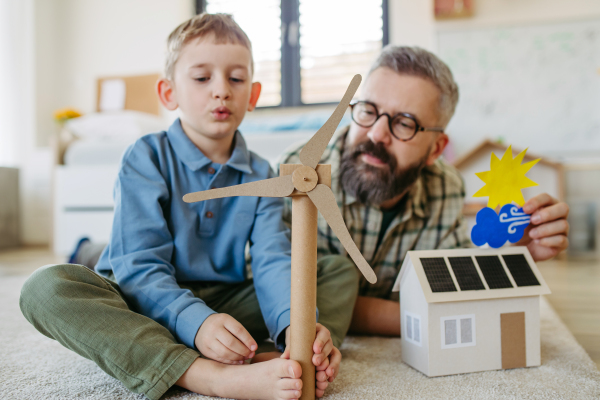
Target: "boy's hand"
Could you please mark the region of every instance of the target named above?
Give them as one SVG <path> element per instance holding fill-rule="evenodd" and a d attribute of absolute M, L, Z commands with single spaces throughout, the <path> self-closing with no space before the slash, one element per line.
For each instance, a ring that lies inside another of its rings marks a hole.
<path fill-rule="evenodd" d="M 313 345 L 313 356 L 312 361 L 316 368 L 316 396 L 322 398 L 329 383 L 333 381 L 339 372 L 339 368 L 342 358 L 341 353 L 337 348 L 333 346 L 329 330 L 317 322 L 316 327 L 316 336 Z M 289 341 L 290 328 L 286 328 L 286 348 L 281 358 L 290 359 Z"/>
<path fill-rule="evenodd" d="M 256 342 L 244 327 L 235 319 L 227 314 L 213 314 L 205 319 L 197 333 L 194 342 L 199 351 L 205 356 L 216 361 L 227 364 L 243 364 L 245 360 L 254 357 L 255 352 L 258 347 Z"/>

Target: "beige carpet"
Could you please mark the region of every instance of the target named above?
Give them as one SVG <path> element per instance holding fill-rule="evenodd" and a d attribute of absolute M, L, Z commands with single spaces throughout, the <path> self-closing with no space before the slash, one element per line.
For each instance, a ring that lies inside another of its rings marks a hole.
<path fill-rule="evenodd" d="M 595 365 L 557 316 L 547 302 L 543 299 L 541 311 L 542 367 L 534 368 L 478 373 L 436 378 L 428 378 L 402 363 L 399 339 L 367 338 L 348 337 L 342 348 L 344 358 L 340 375 L 326 393 L 326 399 L 546 399 L 600 399 L 600 374 Z M 0 277 L 0 399 L 143 399 L 144 396 L 132 394 L 117 381 L 107 375 L 91 362 L 80 357 L 40 334 L 22 317 L 18 307 L 18 294 L 25 277 Z M 175 389 L 168 392 L 163 398 L 176 399 L 207 398 L 184 391 Z"/>

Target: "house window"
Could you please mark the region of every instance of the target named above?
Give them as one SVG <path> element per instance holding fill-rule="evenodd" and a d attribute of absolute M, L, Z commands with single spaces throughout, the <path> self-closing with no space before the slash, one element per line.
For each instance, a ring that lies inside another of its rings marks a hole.
<path fill-rule="evenodd" d="M 418 315 L 411 313 L 405 312 L 405 320 L 404 327 L 405 327 L 404 338 L 409 342 L 421 346 L 422 341 L 421 338 L 421 319 Z"/>
<path fill-rule="evenodd" d="M 387 18 L 388 0 L 329 0 L 325 2 L 317 0 L 196 0 L 196 12 L 230 13 L 252 42 L 255 65 L 255 80 L 261 82 L 263 87 L 258 106 L 281 106 L 286 107 L 336 102 L 340 100 L 353 76 L 358 73 L 365 74 L 383 46 L 388 43 L 388 27 Z"/>
<path fill-rule="evenodd" d="M 463 315 L 459 316 L 443 317 L 440 319 L 441 333 L 441 346 L 443 349 L 448 348 L 475 346 L 476 344 L 475 331 L 475 315 L 471 314 L 472 315 Z"/>

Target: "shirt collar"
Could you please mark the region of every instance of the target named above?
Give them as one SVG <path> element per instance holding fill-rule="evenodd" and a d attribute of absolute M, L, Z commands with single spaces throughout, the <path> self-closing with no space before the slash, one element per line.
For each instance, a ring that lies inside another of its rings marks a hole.
<path fill-rule="evenodd" d="M 178 117 L 169 128 L 167 132 L 167 137 L 177 156 L 187 167 L 194 171 L 197 171 L 213 162 L 204 155 L 188 137 L 183 130 L 180 121 Z M 231 156 L 226 165 L 242 172 L 251 173 L 252 171 L 250 164 L 250 155 L 245 142 L 239 131 L 236 131 L 234 139 L 235 145 Z"/>
<path fill-rule="evenodd" d="M 405 212 L 402 219 L 405 220 L 409 219 L 413 213 L 420 218 L 426 218 L 429 214 L 429 209 L 427 199 L 427 195 L 423 181 L 424 177 L 422 172 L 420 176 L 410 189 L 406 196 L 408 196 L 406 204 Z M 327 154 L 322 157 L 332 164 L 332 184 L 339 188 L 339 192 L 343 192 L 339 178 L 339 168 L 343 151 L 346 144 L 347 136 L 349 129 L 349 125 L 337 131 L 333 140 L 326 150 Z M 355 197 L 344 192 L 343 201 L 344 206 L 359 202 Z M 378 209 L 380 207 L 373 207 Z"/>

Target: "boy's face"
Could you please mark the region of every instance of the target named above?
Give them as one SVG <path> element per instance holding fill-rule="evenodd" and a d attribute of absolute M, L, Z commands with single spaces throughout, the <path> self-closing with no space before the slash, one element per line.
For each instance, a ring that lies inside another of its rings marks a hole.
<path fill-rule="evenodd" d="M 215 44 L 213 38 L 209 36 L 193 40 L 184 45 L 176 62 L 172 81 L 166 81 L 167 90 L 162 89 L 159 81 L 159 95 L 164 105 L 171 110 L 179 108 L 182 125 L 187 135 L 196 143 L 211 140 L 229 140 L 242 121 L 246 112 L 254 109 L 260 93 L 260 83 L 252 83 L 250 51 L 241 44 Z"/>

